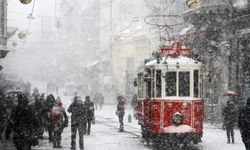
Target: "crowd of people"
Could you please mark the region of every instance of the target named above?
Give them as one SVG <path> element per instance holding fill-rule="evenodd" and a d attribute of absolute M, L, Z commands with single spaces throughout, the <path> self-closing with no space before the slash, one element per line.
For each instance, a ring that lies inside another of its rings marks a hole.
<path fill-rule="evenodd" d="M 7 140 L 13 139 L 13 142 L 17 150 L 30 150 L 32 146 L 39 145 L 39 139 L 44 139 L 44 132 L 47 131 L 48 133 L 48 140 L 53 143 L 53 148 L 62 148 L 61 141 L 61 135 L 64 129 L 64 128 L 68 127 L 68 117 L 65 109 L 59 96 L 56 99 L 53 94 L 46 95 L 43 93 L 39 93 L 37 89 L 34 89 L 31 95 L 26 93 L 20 92 L 13 95 L 8 95 L 0 97 L 0 116 L 1 120 L 0 127 L 0 140 L 4 139 Z M 71 134 L 72 132 L 71 141 L 71 149 L 76 149 L 75 145 L 76 133 L 77 129 L 79 133 L 79 144 L 80 149 L 84 149 L 83 140 L 83 135 L 85 134 L 89 135 L 91 128 L 91 122 L 94 117 L 94 111 L 95 111 L 93 102 L 90 101 L 90 97 L 87 95 L 85 101 L 82 100 L 80 96 L 75 96 L 72 103 L 67 111 L 72 114 L 71 119 Z"/>

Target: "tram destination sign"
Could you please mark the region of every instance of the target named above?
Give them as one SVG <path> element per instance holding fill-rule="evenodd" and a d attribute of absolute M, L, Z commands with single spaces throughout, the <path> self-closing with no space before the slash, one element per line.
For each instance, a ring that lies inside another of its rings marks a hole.
<path fill-rule="evenodd" d="M 182 49 L 181 44 L 180 42 L 176 42 L 174 43 L 170 46 L 169 47 L 167 46 L 160 47 L 161 53 L 166 56 L 168 56 L 177 57 L 182 55 L 183 56 L 191 56 L 191 49 L 185 48 Z"/>

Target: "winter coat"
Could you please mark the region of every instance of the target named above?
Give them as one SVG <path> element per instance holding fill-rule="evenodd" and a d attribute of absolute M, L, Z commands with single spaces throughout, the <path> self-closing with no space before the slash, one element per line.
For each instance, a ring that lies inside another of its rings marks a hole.
<path fill-rule="evenodd" d="M 71 118 L 71 125 L 73 126 L 86 123 L 86 108 L 83 102 L 78 100 L 74 100 L 72 104 L 69 106 L 68 111 L 70 113 L 72 113 Z"/>
<path fill-rule="evenodd" d="M 239 129 L 240 129 L 243 140 L 244 141 L 248 141 L 246 142 L 250 143 L 250 103 L 248 103 L 247 106 L 243 107 L 240 111 L 239 114 L 238 123 Z"/>
<path fill-rule="evenodd" d="M 31 142 L 33 135 L 37 134 L 37 133 L 36 129 L 38 128 L 38 124 L 37 123 L 31 107 L 27 105 L 18 105 L 14 110 L 11 115 L 10 121 L 7 128 L 6 135 L 7 140 L 12 130 L 14 131 L 14 138 L 18 139 L 20 138 L 24 138 Z"/>
<path fill-rule="evenodd" d="M 68 126 L 68 118 L 67 116 L 64 108 L 59 106 L 54 106 L 51 112 L 51 116 L 52 122 L 54 126 L 54 131 L 62 132 L 63 128 Z"/>
<path fill-rule="evenodd" d="M 121 101 L 118 101 L 116 113 L 118 116 L 123 116 L 125 113 L 125 101 L 119 100 Z"/>
<path fill-rule="evenodd" d="M 94 117 L 94 111 L 95 111 L 94 107 L 94 103 L 89 100 L 85 100 L 84 104 L 86 108 L 86 112 L 87 118 L 88 120 L 92 120 Z"/>
<path fill-rule="evenodd" d="M 233 127 L 236 122 L 237 118 L 237 114 L 234 107 L 234 104 L 230 103 L 224 108 L 222 115 L 224 116 L 224 123 L 226 126 L 227 127 Z"/>

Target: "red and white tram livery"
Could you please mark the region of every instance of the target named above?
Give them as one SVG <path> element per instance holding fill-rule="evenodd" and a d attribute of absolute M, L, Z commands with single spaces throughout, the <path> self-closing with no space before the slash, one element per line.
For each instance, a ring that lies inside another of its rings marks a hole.
<path fill-rule="evenodd" d="M 137 90 L 138 96 L 136 109 L 137 111 L 139 123 L 142 129 L 142 137 L 158 145 L 160 144 L 166 144 L 181 143 L 185 145 L 192 141 L 196 143 L 201 141 L 203 130 L 203 111 L 204 109 L 202 95 L 202 63 L 196 61 L 186 56 L 191 55 L 191 50 L 187 49 L 181 49 L 180 43 L 176 42 L 170 47 L 161 47 L 161 57 L 156 58 L 147 62 L 142 66 L 138 68 L 137 81 Z"/>

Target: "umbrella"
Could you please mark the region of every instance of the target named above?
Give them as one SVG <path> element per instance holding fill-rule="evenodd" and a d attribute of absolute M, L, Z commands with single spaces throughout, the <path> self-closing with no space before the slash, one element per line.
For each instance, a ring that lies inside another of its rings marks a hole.
<path fill-rule="evenodd" d="M 224 96 L 235 96 L 239 94 L 233 91 L 228 91 L 230 90 L 226 91 L 225 91 L 223 95 Z"/>

